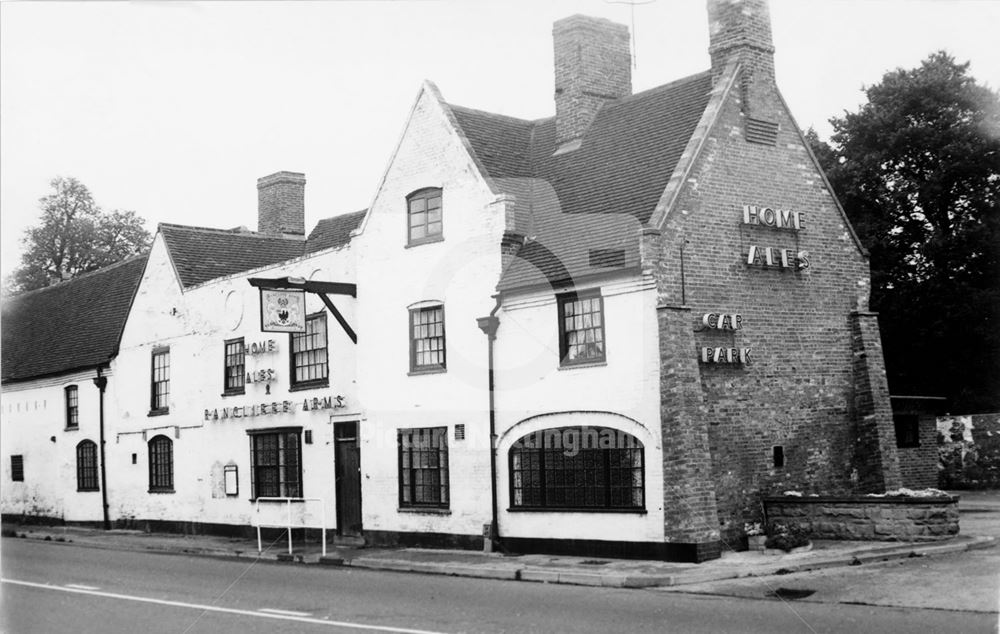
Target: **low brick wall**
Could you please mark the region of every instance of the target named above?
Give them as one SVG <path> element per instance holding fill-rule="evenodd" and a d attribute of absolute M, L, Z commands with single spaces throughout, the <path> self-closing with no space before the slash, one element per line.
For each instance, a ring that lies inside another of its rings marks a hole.
<path fill-rule="evenodd" d="M 958 497 L 944 496 L 931 498 L 905 497 L 783 497 L 765 497 L 764 502 L 768 522 L 800 527 L 814 539 L 844 540 L 911 541 L 946 539 L 959 533 Z"/>

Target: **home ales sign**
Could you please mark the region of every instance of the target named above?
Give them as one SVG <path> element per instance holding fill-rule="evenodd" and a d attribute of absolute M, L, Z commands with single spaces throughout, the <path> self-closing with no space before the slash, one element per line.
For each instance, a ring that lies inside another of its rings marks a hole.
<path fill-rule="evenodd" d="M 746 262 L 748 266 L 777 267 L 784 269 L 794 269 L 799 270 L 808 268 L 810 264 L 808 252 L 799 250 L 752 244 L 748 248 Z M 758 226 L 776 229 L 799 231 L 805 227 L 805 217 L 801 212 L 770 208 L 753 205 L 743 205 L 743 225 Z"/>

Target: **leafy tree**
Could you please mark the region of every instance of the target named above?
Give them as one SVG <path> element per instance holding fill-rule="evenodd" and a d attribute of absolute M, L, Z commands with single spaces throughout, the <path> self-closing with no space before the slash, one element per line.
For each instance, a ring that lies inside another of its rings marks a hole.
<path fill-rule="evenodd" d="M 145 221 L 134 212 L 115 210 L 106 213 L 95 202 L 87 187 L 74 178 L 57 177 L 51 181 L 52 192 L 40 199 L 41 223 L 26 230 L 22 242 L 24 246 L 20 266 L 12 272 L 6 282 L 8 291 L 17 292 L 37 289 L 115 263 L 147 248 L 152 238 L 144 226 Z"/>
<path fill-rule="evenodd" d="M 829 120 L 835 129 L 828 146 L 811 131 L 806 135 L 862 241 L 869 250 L 872 275 L 871 309 L 879 312 L 890 387 L 895 395 L 948 395 L 950 410 L 957 413 L 1000 411 L 1000 99 L 994 91 L 978 84 L 968 73 L 968 63 L 960 64 L 945 52 L 935 52 L 913 70 L 897 69 L 885 74 L 880 83 L 864 89 L 869 100 L 857 112 Z"/>

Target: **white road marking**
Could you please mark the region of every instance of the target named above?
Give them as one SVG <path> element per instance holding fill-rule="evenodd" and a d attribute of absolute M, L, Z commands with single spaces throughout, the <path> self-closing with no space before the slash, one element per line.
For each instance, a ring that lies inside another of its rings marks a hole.
<path fill-rule="evenodd" d="M 361 629 L 404 634 L 445 634 L 437 631 L 423 630 L 389 626 L 383 626 L 298 616 L 291 614 L 244 610 L 208 605 L 158 599 L 107 592 L 67 587 L 12 579 L 2 578 L 0 582 L 10 584 L 42 589 L 96 596 L 176 607 L 262 618 L 268 618 L 336 627 Z"/>
<path fill-rule="evenodd" d="M 262 608 L 257 611 L 262 612 L 289 616 L 304 617 L 311 617 L 311 613 L 305 612 L 300 612 L 287 610 L 264 608 Z"/>
<path fill-rule="evenodd" d="M 99 590 L 99 587 L 92 586 L 80 584 L 65 584 L 65 587 L 68 588 L 83 590 L 91 590 L 89 591 Z"/>

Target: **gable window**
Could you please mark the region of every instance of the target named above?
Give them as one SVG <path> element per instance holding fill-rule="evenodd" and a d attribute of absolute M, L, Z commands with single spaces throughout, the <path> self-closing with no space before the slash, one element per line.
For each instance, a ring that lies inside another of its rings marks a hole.
<path fill-rule="evenodd" d="M 169 347 L 158 347 L 153 349 L 151 360 L 151 389 L 150 414 L 152 415 L 168 413 L 169 382 L 170 364 Z"/>
<path fill-rule="evenodd" d="M 632 435 L 610 428 L 588 427 L 565 427 L 543 430 L 521 437 L 510 449 L 509 456 L 511 508 L 521 509 L 636 510 L 644 510 L 644 451 L 642 443 Z"/>
<path fill-rule="evenodd" d="M 441 305 L 410 309 L 410 368 L 413 372 L 445 370 L 446 366 L 445 334 L 444 325 L 444 309 Z"/>
<path fill-rule="evenodd" d="M 920 446 L 919 435 L 919 419 L 918 415 L 912 414 L 898 414 L 893 416 L 897 448 L 915 448 Z"/>
<path fill-rule="evenodd" d="M 300 427 L 257 430 L 249 430 L 251 451 L 251 495 L 253 499 L 260 497 L 302 497 L 301 458 Z"/>
<path fill-rule="evenodd" d="M 413 193 L 407 198 L 408 238 L 408 244 L 413 245 L 428 242 L 438 241 L 442 239 L 442 190 L 438 188 L 427 188 Z"/>
<path fill-rule="evenodd" d="M 291 387 L 305 388 L 325 386 L 329 384 L 328 373 L 327 327 L 325 312 L 307 317 L 305 333 L 291 333 Z"/>
<path fill-rule="evenodd" d="M 605 339 L 603 313 L 603 299 L 597 290 L 588 292 L 570 293 L 557 296 L 559 323 L 560 358 L 562 365 L 568 365 L 603 362 L 605 358 Z"/>
<path fill-rule="evenodd" d="M 99 491 L 97 473 L 97 446 L 92 440 L 84 440 L 77 445 L 76 450 L 77 483 L 78 491 Z"/>
<path fill-rule="evenodd" d="M 165 435 L 157 435 L 148 442 L 149 472 L 149 492 L 173 492 L 173 467 L 172 440 Z"/>
<path fill-rule="evenodd" d="M 16 482 L 24 481 L 23 459 L 23 455 L 10 455 L 11 477 L 12 481 L 18 481 Z"/>
<path fill-rule="evenodd" d="M 74 385 L 70 385 L 65 388 L 66 424 L 66 429 L 77 428 L 79 424 L 78 397 L 78 386 Z"/>
<path fill-rule="evenodd" d="M 399 504 L 401 508 L 425 507 L 448 508 L 449 502 L 447 427 L 400 429 L 397 436 L 398 446 L 399 478 Z"/>
<path fill-rule="evenodd" d="M 224 348 L 224 394 L 245 394 L 245 357 L 244 338 L 239 338 L 225 341 Z"/>

